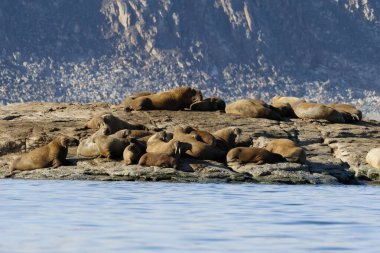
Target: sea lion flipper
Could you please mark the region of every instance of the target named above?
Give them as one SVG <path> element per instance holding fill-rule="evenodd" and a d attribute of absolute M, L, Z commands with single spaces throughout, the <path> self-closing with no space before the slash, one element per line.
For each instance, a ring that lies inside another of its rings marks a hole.
<path fill-rule="evenodd" d="M 52 167 L 55 168 L 57 168 L 63 165 L 63 163 L 58 159 L 54 159 L 52 163 Z"/>

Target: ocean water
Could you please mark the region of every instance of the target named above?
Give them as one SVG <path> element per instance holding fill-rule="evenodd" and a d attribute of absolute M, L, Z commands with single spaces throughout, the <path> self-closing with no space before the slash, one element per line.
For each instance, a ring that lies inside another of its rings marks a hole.
<path fill-rule="evenodd" d="M 380 252 L 379 240 L 380 236 L 380 188 L 367 186 L 297 186 L 241 184 L 191 184 L 123 182 L 53 181 L 0 180 L 0 253 L 26 252 L 207 252 Z"/>

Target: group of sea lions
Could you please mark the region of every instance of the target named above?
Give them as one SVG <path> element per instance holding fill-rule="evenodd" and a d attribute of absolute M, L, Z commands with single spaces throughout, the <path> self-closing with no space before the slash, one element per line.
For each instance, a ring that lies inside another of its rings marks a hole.
<path fill-rule="evenodd" d="M 255 118 L 264 118 L 276 120 L 281 120 L 284 118 L 293 118 L 325 120 L 335 123 L 352 123 L 362 121 L 362 112 L 351 105 L 347 104 L 324 104 L 308 102 L 303 99 L 295 97 L 288 97 L 276 96 L 271 99 L 271 104 L 268 104 L 263 101 L 256 99 L 244 99 L 236 101 L 226 106 L 226 113 L 235 114 Z"/>
<path fill-rule="evenodd" d="M 176 168 L 180 158 L 188 158 L 226 162 L 252 163 L 259 164 L 281 162 L 287 161 L 304 163 L 306 160 L 306 155 L 304 150 L 296 145 L 293 141 L 285 139 L 281 139 L 269 141 L 266 146 L 262 148 L 254 147 L 237 147 L 239 138 L 242 133 L 242 129 L 235 127 L 229 127 L 218 130 L 212 133 L 204 130 L 194 128 L 190 126 L 176 126 L 172 133 L 166 131 L 152 132 L 140 125 L 130 124 L 119 119 L 111 122 L 118 122 L 117 125 L 124 125 L 125 129 L 121 129 L 116 132 L 109 130 L 117 128 L 101 119 L 113 117 L 118 118 L 108 113 L 100 115 L 96 115 L 86 123 L 86 126 L 95 126 L 96 132 L 86 139 L 82 139 L 77 150 L 78 156 L 93 157 L 99 156 L 109 159 L 123 159 L 126 165 L 134 164 L 138 164 L 142 166 L 148 166 L 169 167 Z M 95 121 L 101 121 L 97 124 L 89 124 Z"/>
<path fill-rule="evenodd" d="M 177 126 L 172 133 L 165 131 L 155 132 L 140 124 L 132 124 L 124 121 L 110 113 L 104 112 L 96 115 L 85 123 L 85 128 L 94 129 L 94 133 L 90 136 L 80 140 L 76 155 L 83 157 L 103 157 L 107 159 L 121 159 L 127 164 L 138 164 L 142 166 L 176 167 L 180 158 L 186 157 L 205 160 L 212 160 L 228 163 L 232 162 L 262 164 L 288 161 L 293 162 L 306 163 L 306 152 L 294 142 L 288 139 L 267 140 L 265 144 L 259 147 L 254 144 L 250 147 L 237 147 L 241 129 L 237 127 L 230 127 L 221 129 L 212 133 L 189 126 Z M 362 112 L 349 104 L 320 104 L 307 102 L 302 98 L 274 96 L 270 105 L 258 99 L 242 99 L 227 105 L 221 98 L 213 97 L 204 99 L 200 90 L 185 86 L 166 91 L 156 93 L 150 92 L 142 92 L 127 96 L 123 103 L 126 110 L 182 110 L 205 111 L 219 111 L 254 118 L 266 118 L 276 120 L 287 118 L 322 119 L 338 123 L 348 123 L 360 121 L 362 117 Z M 69 145 L 78 145 L 78 140 L 65 136 L 58 136 L 52 142 L 19 157 L 11 164 L 12 171 L 62 166 L 66 164 L 67 149 Z"/>
<path fill-rule="evenodd" d="M 123 103 L 126 110 L 178 110 L 207 111 L 219 111 L 254 118 L 265 118 L 275 120 L 281 120 L 285 118 L 293 118 L 325 120 L 335 123 L 351 123 L 361 121 L 362 117 L 362 112 L 353 106 L 348 104 L 324 104 L 309 102 L 302 98 L 277 96 L 273 97 L 270 105 L 259 99 L 241 99 L 226 105 L 225 101 L 217 97 L 212 97 L 204 99 L 200 90 L 189 87 L 180 87 L 167 91 L 155 93 L 146 91 L 131 95 L 126 98 Z"/>

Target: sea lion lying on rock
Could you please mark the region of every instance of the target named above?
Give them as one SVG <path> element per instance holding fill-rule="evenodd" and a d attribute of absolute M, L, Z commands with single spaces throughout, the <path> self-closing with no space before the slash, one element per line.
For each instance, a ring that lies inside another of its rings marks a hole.
<path fill-rule="evenodd" d="M 149 153 L 165 153 L 170 155 L 174 154 L 175 150 L 177 146 L 177 141 L 173 139 L 167 142 L 165 141 L 166 137 L 166 133 L 167 132 L 163 131 L 155 134 L 150 137 L 147 142 L 147 147 L 146 151 Z"/>
<path fill-rule="evenodd" d="M 347 104 L 337 103 L 339 104 L 328 104 L 326 105 L 336 110 L 342 114 L 344 118 L 346 123 L 360 122 L 362 119 L 362 112 L 354 107 L 354 106 Z"/>
<path fill-rule="evenodd" d="M 241 128 L 234 127 L 228 127 L 216 131 L 211 134 L 216 138 L 216 146 L 220 149 L 226 151 L 228 151 L 236 146 L 236 142 L 237 144 L 242 132 Z"/>
<path fill-rule="evenodd" d="M 143 143 L 135 139 L 130 139 L 130 144 L 124 149 L 123 154 L 123 159 L 126 165 L 134 164 L 138 163 L 138 162 L 143 154 L 145 154 L 146 150 L 146 145 Z"/>
<path fill-rule="evenodd" d="M 57 136 L 48 144 L 33 150 L 28 153 L 22 155 L 14 160 L 10 167 L 12 172 L 18 170 L 23 171 L 28 170 L 32 170 L 41 168 L 54 167 L 54 168 L 68 164 L 66 159 L 68 151 L 68 146 L 73 146 L 78 145 L 78 140 L 74 138 L 66 136 Z"/>
<path fill-rule="evenodd" d="M 367 155 L 366 158 L 367 163 L 372 167 L 378 169 L 380 169 L 380 148 L 374 148 L 370 150 Z"/>
<path fill-rule="evenodd" d="M 182 110 L 189 107 L 195 102 L 202 100 L 202 95 L 200 90 L 185 86 L 183 87 L 179 87 L 171 90 L 149 95 L 136 98 L 130 102 L 129 108 L 133 110 Z"/>
<path fill-rule="evenodd" d="M 185 132 L 184 128 L 177 126 L 174 131 L 173 135 L 173 139 L 190 145 L 189 149 L 185 152 L 186 155 L 197 159 L 205 160 L 224 161 L 226 152 L 214 146 L 212 146 L 196 139 L 198 138 L 192 134 L 189 134 Z"/>
<path fill-rule="evenodd" d="M 261 164 L 270 163 L 285 162 L 286 160 L 281 155 L 274 153 L 262 148 L 248 147 L 239 147 L 231 149 L 227 154 L 227 158 L 226 156 L 227 163 L 236 162 L 243 164 L 247 163 L 251 163 L 259 165 Z"/>
<path fill-rule="evenodd" d="M 220 111 L 224 112 L 225 110 L 226 105 L 225 101 L 221 99 L 218 97 L 210 97 L 212 98 L 207 98 L 201 101 L 196 102 L 190 105 L 190 110 L 193 111 Z"/>
<path fill-rule="evenodd" d="M 153 135 L 153 133 L 145 130 L 137 130 L 123 129 L 109 136 L 111 136 L 117 138 L 126 138 L 130 139 L 133 138 L 143 142 L 146 144 L 147 140 Z"/>
<path fill-rule="evenodd" d="M 294 97 L 287 97 L 275 95 L 271 100 L 271 104 L 288 104 L 292 107 L 297 104 L 300 103 L 305 103 L 306 101 L 305 99 Z"/>
<path fill-rule="evenodd" d="M 206 131 L 195 129 L 194 128 L 189 126 L 184 126 L 186 127 L 183 127 L 185 133 L 193 135 L 198 141 L 201 141 L 212 146 L 216 146 L 216 138 L 210 133 Z"/>
<path fill-rule="evenodd" d="M 266 144 L 265 149 L 273 153 L 279 154 L 283 157 L 289 162 L 306 163 L 306 154 L 303 148 L 297 146 L 296 143 L 288 139 L 275 139 L 270 141 L 269 141 L 267 145 Z"/>
<path fill-rule="evenodd" d="M 298 118 L 305 119 L 321 119 L 329 121 L 335 123 L 345 123 L 345 121 L 341 113 L 334 109 L 330 107 L 326 106 L 322 104 L 312 103 L 299 103 L 293 107 L 293 109 Z"/>
<path fill-rule="evenodd" d="M 263 101 L 255 99 L 243 99 L 234 102 L 226 106 L 226 113 L 233 114 L 242 115 L 240 116 L 255 118 L 265 118 L 275 120 L 279 120 L 283 119 L 281 117 L 277 112 L 270 108 L 270 106 L 263 102 Z"/>
<path fill-rule="evenodd" d="M 122 158 L 124 150 L 129 144 L 130 143 L 128 139 L 120 138 L 116 138 L 111 136 L 103 135 L 98 135 L 94 137 L 94 141 L 98 147 L 99 151 L 101 157 L 104 157 L 108 159 L 118 159 Z"/>
<path fill-rule="evenodd" d="M 279 113 L 281 117 L 292 118 L 297 118 L 297 117 L 294 112 L 290 104 L 288 103 L 272 103 L 271 105 L 272 109 Z"/>
<path fill-rule="evenodd" d="M 146 96 L 150 95 L 155 94 L 155 93 L 148 91 L 142 91 L 131 95 L 129 95 L 125 98 L 123 102 L 123 106 L 126 108 L 130 108 L 131 104 L 131 102 L 137 98 Z"/>
<path fill-rule="evenodd" d="M 108 127 L 104 124 L 102 127 L 89 137 L 84 139 L 81 139 L 78 146 L 77 150 L 77 154 L 78 156 L 89 157 L 96 157 L 100 155 L 100 152 L 98 146 L 95 142 L 95 137 L 99 135 L 108 135 L 109 131 Z"/>
<path fill-rule="evenodd" d="M 294 97 L 290 97 L 278 96 L 279 95 L 275 96 L 271 99 L 271 106 L 274 107 L 277 112 L 283 117 L 293 118 L 297 118 L 296 113 L 295 115 L 293 107 L 300 103 L 305 103 L 306 101 L 305 99 Z"/>
<path fill-rule="evenodd" d="M 101 112 L 96 114 L 93 117 L 85 123 L 84 128 L 89 129 L 96 129 L 96 130 L 100 128 L 102 124 L 103 123 L 104 123 L 102 116 L 110 113 L 106 112 Z"/>
<path fill-rule="evenodd" d="M 120 130 L 126 129 L 137 130 L 146 130 L 146 127 L 140 124 L 131 124 L 122 120 L 119 118 L 110 113 L 103 112 L 98 114 L 97 114 L 92 118 L 85 124 L 85 128 L 95 129 L 99 129 L 101 125 L 105 123 L 109 128 L 110 134 L 113 134 Z"/>
<path fill-rule="evenodd" d="M 175 150 L 173 154 L 161 153 L 145 153 L 140 159 L 138 163 L 139 165 L 144 166 L 155 166 L 165 168 L 172 168 L 176 169 L 177 167 L 178 161 L 181 155 L 181 153 L 184 148 L 183 143 L 182 143 L 178 141 L 174 142 Z"/>

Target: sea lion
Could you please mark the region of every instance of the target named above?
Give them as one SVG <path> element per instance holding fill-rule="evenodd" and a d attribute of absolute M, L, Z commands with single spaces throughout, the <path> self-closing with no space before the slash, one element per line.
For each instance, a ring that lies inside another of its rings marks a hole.
<path fill-rule="evenodd" d="M 270 108 L 271 107 L 263 102 L 263 101 L 255 99 L 242 99 L 229 104 L 226 107 L 226 113 L 233 114 L 242 115 L 240 116 L 255 118 L 265 118 L 275 120 L 280 120 L 282 119 L 280 115 L 276 112 Z"/>
<path fill-rule="evenodd" d="M 120 130 L 114 133 L 109 135 L 111 137 L 115 138 L 119 138 L 123 139 L 127 138 L 131 135 L 132 131 L 133 130 L 127 129 L 123 129 L 121 130 Z M 141 131 L 143 131 L 142 129 Z"/>
<path fill-rule="evenodd" d="M 149 137 L 153 135 L 154 133 L 144 130 L 131 130 L 131 131 L 128 137 L 130 138 L 143 139 L 145 137 Z"/>
<path fill-rule="evenodd" d="M 98 114 L 97 114 L 92 118 L 85 124 L 85 128 L 95 129 L 99 129 L 102 124 L 105 123 L 109 128 L 110 134 L 113 134 L 120 130 L 126 129 L 135 130 L 146 130 L 146 127 L 140 124 L 131 124 L 125 121 L 124 121 L 110 113 L 103 112 Z"/>
<path fill-rule="evenodd" d="M 235 127 L 228 127 L 216 131 L 211 134 L 216 138 L 216 146 L 222 150 L 227 151 L 235 147 L 242 133 L 242 129 Z"/>
<path fill-rule="evenodd" d="M 136 99 L 137 98 L 146 96 L 150 95 L 155 94 L 155 93 L 148 91 L 142 91 L 131 95 L 129 95 L 125 98 L 123 102 L 123 106 L 126 108 L 130 108 L 131 102 L 132 101 Z"/>
<path fill-rule="evenodd" d="M 165 153 L 170 155 L 174 154 L 176 147 L 178 141 L 177 141 L 173 139 L 167 142 L 165 141 L 166 137 L 166 133 L 167 132 L 163 131 L 155 134 L 150 137 L 147 142 L 147 147 L 146 152 L 151 153 Z"/>
<path fill-rule="evenodd" d="M 108 159 L 118 159 L 122 158 L 124 150 L 129 144 L 130 143 L 128 139 L 119 138 L 115 138 L 111 136 L 103 135 L 98 135 L 94 137 L 94 141 L 98 147 L 99 151 L 101 157 L 104 157 Z"/>
<path fill-rule="evenodd" d="M 185 154 L 193 158 L 205 160 L 224 161 L 226 152 L 214 146 L 209 145 L 201 141 L 197 140 L 195 136 L 191 134 L 187 134 L 183 128 L 179 126 L 177 126 L 174 131 L 174 137 L 173 135 L 174 140 L 177 140 L 181 142 L 186 143 L 190 146 L 189 147 Z"/>
<path fill-rule="evenodd" d="M 23 171 L 51 167 L 55 168 L 67 164 L 67 160 L 66 159 L 68 151 L 68 146 L 78 145 L 78 140 L 74 138 L 66 136 L 57 136 L 48 144 L 33 150 L 16 158 L 11 165 L 11 172 L 18 170 Z"/>
<path fill-rule="evenodd" d="M 165 168 L 172 168 L 176 169 L 178 162 L 179 159 L 181 155 L 182 146 L 182 142 L 176 141 L 174 145 L 175 145 L 175 151 L 173 154 L 161 153 L 145 153 L 140 159 L 138 163 L 139 165 L 144 166 L 155 166 Z"/>
<path fill-rule="evenodd" d="M 154 134 L 145 130 L 138 130 L 122 129 L 124 130 L 120 130 L 109 136 L 116 138 L 129 138 L 127 139 L 136 138 L 134 139 L 144 140 L 144 137 L 147 137 L 145 141 L 143 142 L 146 142 L 149 138 L 149 137 L 153 135 Z"/>
<path fill-rule="evenodd" d="M 367 155 L 366 158 L 367 163 L 372 167 L 378 169 L 380 169 L 380 148 L 374 148 L 370 150 Z"/>
<path fill-rule="evenodd" d="M 103 119 L 102 118 L 103 115 L 109 114 L 109 112 L 102 112 L 95 114 L 92 118 L 85 123 L 84 128 L 89 129 L 99 129 L 102 123 L 104 123 Z"/>
<path fill-rule="evenodd" d="M 347 104 L 337 103 L 339 104 L 326 104 L 326 106 L 328 106 L 336 110 L 342 114 L 344 118 L 346 123 L 360 122 L 362 119 L 362 112 L 354 107 L 354 106 Z"/>
<path fill-rule="evenodd" d="M 272 103 L 271 106 L 273 110 L 274 110 L 282 116 L 280 117 L 291 118 L 297 118 L 297 117 L 294 112 L 290 104 L 288 103 Z"/>
<path fill-rule="evenodd" d="M 271 100 L 271 104 L 288 104 L 292 107 L 297 104 L 300 103 L 305 103 L 306 101 L 305 99 L 294 97 L 287 97 L 275 95 Z"/>
<path fill-rule="evenodd" d="M 186 126 L 183 128 L 185 133 L 194 135 L 196 139 L 212 146 L 216 146 L 216 138 L 210 133 L 206 131 L 195 129 L 193 127 L 189 126 Z"/>
<path fill-rule="evenodd" d="M 147 130 L 147 129 L 144 125 L 138 124 L 131 124 L 111 114 L 106 114 L 102 116 L 101 116 L 103 120 L 108 126 L 110 129 L 111 134 L 115 133 L 120 130 L 126 129 L 135 130 Z"/>
<path fill-rule="evenodd" d="M 292 108 L 297 116 L 298 117 L 304 119 L 320 119 L 327 120 L 334 123 L 345 123 L 345 121 L 341 113 L 334 109 L 330 107 L 326 106 L 322 104 L 312 103 L 299 103 Z"/>
<path fill-rule="evenodd" d="M 103 126 L 93 134 L 90 137 L 83 139 L 80 140 L 77 150 L 77 154 L 78 156 L 89 157 L 96 157 L 100 155 L 100 152 L 98 146 L 95 142 L 94 140 L 96 136 L 101 135 L 108 135 L 109 131 L 109 130 L 108 126 L 103 123 Z"/>
<path fill-rule="evenodd" d="M 146 145 L 143 143 L 142 143 L 135 139 L 130 139 L 130 144 L 124 149 L 123 154 L 123 159 L 126 165 L 134 164 L 138 163 L 138 162 L 141 157 L 146 151 Z"/>
<path fill-rule="evenodd" d="M 252 147 L 239 147 L 231 149 L 227 154 L 227 158 L 226 156 L 227 163 L 233 162 L 237 162 L 242 164 L 249 163 L 253 163 L 258 165 L 268 163 L 272 163 L 283 162 L 287 161 L 281 155 L 274 153 L 271 152 L 265 149 Z"/>
<path fill-rule="evenodd" d="M 185 86 L 183 87 L 179 87 L 171 90 L 145 96 L 136 98 L 130 102 L 129 108 L 133 110 L 182 110 L 189 107 L 195 102 L 202 100 L 202 95 L 200 90 Z"/>
<path fill-rule="evenodd" d="M 224 112 L 225 110 L 226 105 L 225 101 L 221 99 L 218 97 L 209 97 L 211 98 L 207 98 L 201 101 L 196 102 L 190 105 L 190 110 L 193 111 L 220 111 Z"/>
<path fill-rule="evenodd" d="M 279 154 L 283 157 L 289 162 L 306 163 L 306 154 L 304 149 L 300 147 L 297 146 L 296 143 L 288 139 L 276 139 L 269 141 L 269 142 L 265 147 L 265 149 L 273 153 Z"/>

